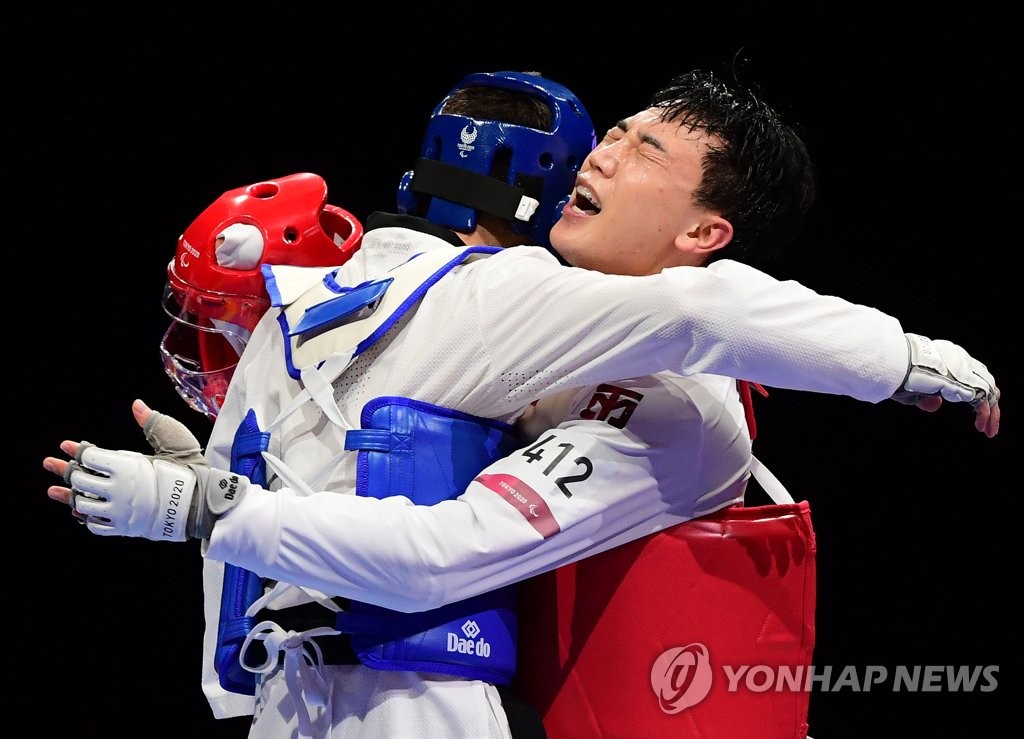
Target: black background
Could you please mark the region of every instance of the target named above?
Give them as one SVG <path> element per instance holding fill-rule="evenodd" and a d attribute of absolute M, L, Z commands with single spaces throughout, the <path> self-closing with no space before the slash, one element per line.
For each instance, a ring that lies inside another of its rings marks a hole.
<path fill-rule="evenodd" d="M 296 9 L 185 16 L 154 8 L 142 16 L 43 7 L 7 20 L 7 194 L 8 396 L 14 410 L 15 508 L 8 520 L 8 638 L 16 643 L 9 669 L 21 695 L 11 705 L 53 706 L 32 716 L 40 735 L 245 736 L 246 720 L 213 721 L 200 689 L 201 590 L 198 546 L 93 537 L 44 493 L 54 479 L 40 465 L 64 437 L 143 450 L 129 407 L 136 396 L 183 419 L 204 439 L 207 421 L 184 407 L 161 372 L 157 346 L 167 322 L 158 301 L 178 234 L 225 189 L 300 171 L 320 172 L 329 182 L 330 200 L 363 218 L 372 210 L 392 208 L 398 180 L 418 152 L 421 131 L 433 106 L 466 72 L 532 68 L 571 87 L 587 106 L 599 132 L 640 108 L 647 94 L 673 74 L 698 65 L 737 68 L 802 129 L 819 167 L 821 196 L 800 244 L 771 272 L 894 314 L 907 330 L 956 341 L 989 366 L 1003 391 L 1005 424 L 995 440 L 974 431 L 968 408 L 949 405 L 933 416 L 898 405 L 775 390 L 757 402 L 760 435 L 754 450 L 814 513 L 819 555 L 816 665 L 842 667 L 938 665 L 999 666 L 995 692 L 892 693 L 891 682 L 870 692 L 814 693 L 810 704 L 812 737 L 991 736 L 1001 730 L 1019 679 L 1010 645 L 1018 643 L 1016 365 L 1017 217 L 1020 211 L 1019 36 L 1012 16 L 979 4 L 898 17 L 888 6 L 859 3 L 798 11 L 739 5 L 702 9 L 669 4 L 524 8 L 462 6 L 448 13 L 401 13 L 395 8 L 302 12 Z"/>

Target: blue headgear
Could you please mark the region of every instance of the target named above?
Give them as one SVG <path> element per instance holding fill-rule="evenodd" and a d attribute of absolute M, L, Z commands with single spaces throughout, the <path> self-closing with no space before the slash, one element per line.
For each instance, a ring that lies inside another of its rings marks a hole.
<path fill-rule="evenodd" d="M 596 143 L 593 125 L 584 106 L 569 89 L 542 76 L 507 71 L 467 75 L 435 108 L 427 127 L 420 158 L 413 169 L 402 176 L 398 191 L 398 211 L 424 216 L 430 221 L 463 232 L 475 229 L 478 209 L 507 220 L 517 232 L 531 236 L 533 244 L 549 247 L 548 232 L 558 219 L 574 185 L 578 170 Z M 501 88 L 528 94 L 548 104 L 553 116 L 549 132 L 493 120 L 484 120 L 439 112 L 454 92 L 471 85 Z M 490 177 L 498 153 L 509 160 L 506 182 Z"/>

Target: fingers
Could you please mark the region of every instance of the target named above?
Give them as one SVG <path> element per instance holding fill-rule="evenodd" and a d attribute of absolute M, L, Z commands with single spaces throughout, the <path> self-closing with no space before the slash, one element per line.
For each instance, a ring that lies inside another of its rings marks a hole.
<path fill-rule="evenodd" d="M 68 488 L 54 485 L 48 488 L 47 493 L 49 498 L 58 502 L 68 505 L 70 505 L 71 499 L 71 490 Z"/>
<path fill-rule="evenodd" d="M 60 444 L 60 449 L 73 458 L 77 457 L 80 444 L 77 442 L 66 440 Z"/>
<path fill-rule="evenodd" d="M 109 522 L 112 508 L 111 504 L 108 500 L 79 492 L 76 496 L 73 491 L 73 507 L 80 517 L 98 521 Z"/>
<path fill-rule="evenodd" d="M 67 487 L 54 485 L 47 488 L 47 494 L 50 499 L 62 504 L 70 506 L 72 516 L 77 519 L 82 523 L 86 523 L 89 516 L 86 512 L 76 509 L 75 504 L 75 497 L 73 491 Z M 66 462 L 52 458 L 48 458 L 44 462 L 44 466 L 48 469 L 58 474 L 63 474 L 52 468 L 63 464 L 64 468 L 68 466 Z M 98 518 L 98 523 L 102 524 L 106 523 L 106 519 Z M 86 496 L 79 496 L 80 500 L 87 501 Z M 48 463 L 58 463 L 56 466 Z M 98 513 L 102 511 L 98 510 L 93 513 Z"/>
<path fill-rule="evenodd" d="M 63 479 L 65 477 L 66 471 L 69 465 L 68 461 L 52 457 L 46 457 L 43 461 L 43 466 L 46 470 L 55 474 Z"/>
<path fill-rule="evenodd" d="M 109 497 L 110 488 L 116 484 L 113 474 L 116 470 L 116 461 L 119 454 L 132 454 L 128 452 L 117 452 L 106 450 L 91 444 L 84 443 L 79 445 L 79 454 L 74 463 L 70 463 L 70 469 L 66 472 L 65 481 L 75 491 L 105 499 Z M 83 509 L 76 502 L 76 508 Z"/>
<path fill-rule="evenodd" d="M 59 447 L 76 461 L 71 461 L 47 456 L 43 461 L 43 468 L 57 475 L 63 480 L 66 486 L 51 486 L 47 491 L 50 498 L 75 506 L 71 488 L 94 496 L 106 497 L 106 490 L 112 483 L 107 474 L 111 471 L 107 461 L 106 452 L 86 442 L 75 442 L 66 439 Z M 89 462 L 78 461 L 80 456 L 84 458 L 88 454 Z"/>
<path fill-rule="evenodd" d="M 993 383 L 994 391 L 986 398 L 975 405 L 975 426 L 978 431 L 985 433 L 988 438 L 992 438 L 998 434 L 1001 414 L 999 403 L 1001 392 Z"/>
<path fill-rule="evenodd" d="M 200 443 L 186 425 L 171 416 L 154 411 L 150 411 L 144 423 L 143 432 L 152 449 L 158 457 L 165 458 L 184 464 L 203 464 L 204 460 Z"/>
<path fill-rule="evenodd" d="M 991 418 L 991 408 L 986 402 L 976 407 L 975 412 L 975 428 L 980 432 L 988 434 L 988 425 Z"/>
<path fill-rule="evenodd" d="M 134 452 L 126 451 L 108 450 L 87 442 L 77 443 L 77 453 L 75 457 L 75 461 L 78 467 L 88 473 L 99 473 L 108 477 L 115 469 L 118 458 L 124 455 L 138 455 Z"/>
<path fill-rule="evenodd" d="M 977 430 L 985 434 L 988 438 L 992 438 L 998 434 L 1000 422 L 1000 408 L 997 400 L 994 404 L 982 403 L 976 409 L 975 422 L 975 426 Z"/>
<path fill-rule="evenodd" d="M 918 399 L 915 404 L 918 408 L 927 412 L 936 412 L 943 405 L 943 399 L 939 394 L 934 396 L 923 396 Z"/>
<path fill-rule="evenodd" d="M 149 417 L 152 411 L 141 399 L 136 399 L 132 405 L 133 416 L 140 427 L 144 428 Z"/>
<path fill-rule="evenodd" d="M 47 456 L 43 461 L 43 468 L 64 479 L 70 467 L 69 461 Z M 49 498 L 62 504 L 71 506 L 73 498 L 71 489 L 67 487 L 56 485 L 52 485 L 47 490 L 47 494 Z M 72 508 L 72 515 L 80 519 L 84 519 L 84 515 L 80 514 Z"/>
<path fill-rule="evenodd" d="M 71 486 L 70 476 L 75 466 L 67 460 L 47 456 L 43 461 L 44 469 L 60 477 L 66 485 Z M 72 512 L 77 518 L 84 519 L 83 515 L 74 510 L 73 495 L 71 489 L 67 487 L 54 485 L 47 489 L 48 497 L 64 504 L 72 506 Z M 75 457 L 80 447 L 79 443 L 66 440 L 61 444 L 61 449 L 73 457 Z"/>
<path fill-rule="evenodd" d="M 69 488 L 58 486 L 51 486 L 47 491 L 48 497 L 53 500 L 64 505 L 71 506 L 71 513 L 74 518 L 78 519 L 81 523 L 85 523 L 88 516 L 74 509 L 73 504 L 72 492 Z"/>
<path fill-rule="evenodd" d="M 47 488 L 47 494 L 50 499 L 72 507 L 72 515 L 83 522 L 91 518 L 91 522 L 106 526 L 110 522 L 106 515 L 110 506 L 108 501 L 85 494 L 76 494 L 71 488 L 55 485 Z"/>

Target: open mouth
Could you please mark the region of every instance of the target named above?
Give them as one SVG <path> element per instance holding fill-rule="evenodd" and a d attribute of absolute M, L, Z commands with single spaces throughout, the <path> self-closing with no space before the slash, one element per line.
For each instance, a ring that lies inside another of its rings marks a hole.
<path fill-rule="evenodd" d="M 588 188 L 579 184 L 575 190 L 572 206 L 577 211 L 586 215 L 598 215 L 601 211 L 601 207 L 594 193 Z"/>

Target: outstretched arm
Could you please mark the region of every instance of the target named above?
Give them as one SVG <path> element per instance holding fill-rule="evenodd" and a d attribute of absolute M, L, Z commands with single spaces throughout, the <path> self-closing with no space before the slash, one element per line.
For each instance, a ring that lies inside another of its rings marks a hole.
<path fill-rule="evenodd" d="M 285 488 L 273 492 L 239 479 L 229 502 L 216 482 L 229 481 L 230 474 L 172 462 L 165 456 L 144 457 L 133 452 L 117 452 L 68 441 L 61 448 L 77 460 L 72 463 L 51 457 L 43 462 L 48 470 L 70 481 L 76 492 L 63 485 L 49 488 L 50 498 L 73 503 L 95 534 L 141 536 L 157 540 L 182 540 L 167 536 L 164 514 L 179 482 L 195 475 L 193 487 L 186 491 L 189 526 L 176 530 L 187 536 L 203 536 L 206 556 L 250 569 L 260 575 L 400 610 L 419 610 L 465 598 L 547 570 L 711 510 L 742 497 L 741 480 L 724 480 L 712 496 L 680 494 L 679 499 L 667 500 L 663 489 L 679 490 L 684 476 L 668 467 L 658 467 L 607 424 L 584 427 L 577 421 L 543 433 L 538 444 L 530 445 L 482 471 L 459 498 L 429 506 L 415 505 L 402 495 L 381 499 L 323 491 L 305 497 Z M 153 415 L 139 402 L 133 409 L 141 425 Z M 692 463 L 677 465 L 692 473 Z M 565 480 L 582 480 L 578 488 Z"/>
<path fill-rule="evenodd" d="M 926 411 L 933 412 L 939 409 L 945 399 L 957 402 L 967 402 L 975 408 L 975 428 L 990 438 L 998 433 L 1000 417 L 999 392 L 994 379 L 985 366 L 956 344 L 942 340 L 933 341 L 920 335 L 908 333 L 909 363 L 907 375 L 902 385 L 891 398 L 901 403 L 915 405 Z"/>
<path fill-rule="evenodd" d="M 526 249 L 513 249 L 481 261 L 478 273 L 468 272 L 467 282 L 477 290 L 458 297 L 469 303 L 489 285 L 500 284 L 517 298 L 514 302 L 476 299 L 478 336 L 473 347 L 488 360 L 485 367 L 461 381 L 474 383 L 472 394 L 463 385 L 453 391 L 436 379 L 424 379 L 447 405 L 446 390 L 456 400 L 512 396 L 515 401 L 538 391 L 544 393 L 601 383 L 612 377 L 637 377 L 664 370 L 687 376 L 700 373 L 732 377 L 775 388 L 842 395 L 875 403 L 909 392 L 937 396 L 949 402 L 973 404 L 977 428 L 991 437 L 997 428 L 993 410 L 999 395 L 989 370 L 960 347 L 945 341 L 929 342 L 933 350 L 911 355 L 910 337 L 897 319 L 874 308 L 816 292 L 793 280 L 780 280 L 749 266 L 723 259 L 706 267 L 675 267 L 640 279 L 549 265 Z M 489 416 L 493 408 L 457 406 L 476 415 Z M 922 379 L 924 370 L 943 385 L 905 383 Z M 573 296 L 559 303 L 557 314 L 549 310 L 556 296 Z M 425 300 L 420 311 L 441 310 Z M 543 290 L 530 282 L 541 275 Z M 929 400 L 923 407 L 933 410 L 937 401 Z M 404 330 L 417 330 L 415 321 Z M 496 345 L 494 335 L 505 337 Z"/>
<path fill-rule="evenodd" d="M 482 471 L 459 498 L 429 506 L 415 505 L 403 495 L 381 499 L 324 491 L 305 496 L 287 488 L 271 491 L 249 483 L 235 499 L 236 506 L 215 516 L 206 556 L 251 570 L 263 576 L 400 610 L 421 610 L 469 597 L 550 569 L 611 546 L 616 537 L 635 538 L 736 501 L 742 498 L 743 483 L 741 467 L 718 481 L 712 490 L 697 491 L 690 459 L 667 453 L 640 455 L 634 437 L 608 424 L 578 421 L 545 433 L 539 440 Z M 49 457 L 44 464 L 51 472 L 69 478 L 74 491 L 63 485 L 50 487 L 50 498 L 75 505 L 94 534 L 139 536 L 156 540 L 180 540 L 166 535 L 164 516 L 176 481 L 187 480 L 198 465 L 177 465 L 164 459 L 65 441 L 63 451 L 76 457 L 72 462 Z M 207 493 L 198 474 L 194 486 L 177 494 L 199 502 Z M 699 434 L 699 417 L 694 418 L 677 431 Z M 663 484 L 677 491 L 672 500 L 661 494 Z M 183 532 L 195 537 L 201 531 L 190 524 Z M 148 474 L 146 467 L 166 469 Z"/>

